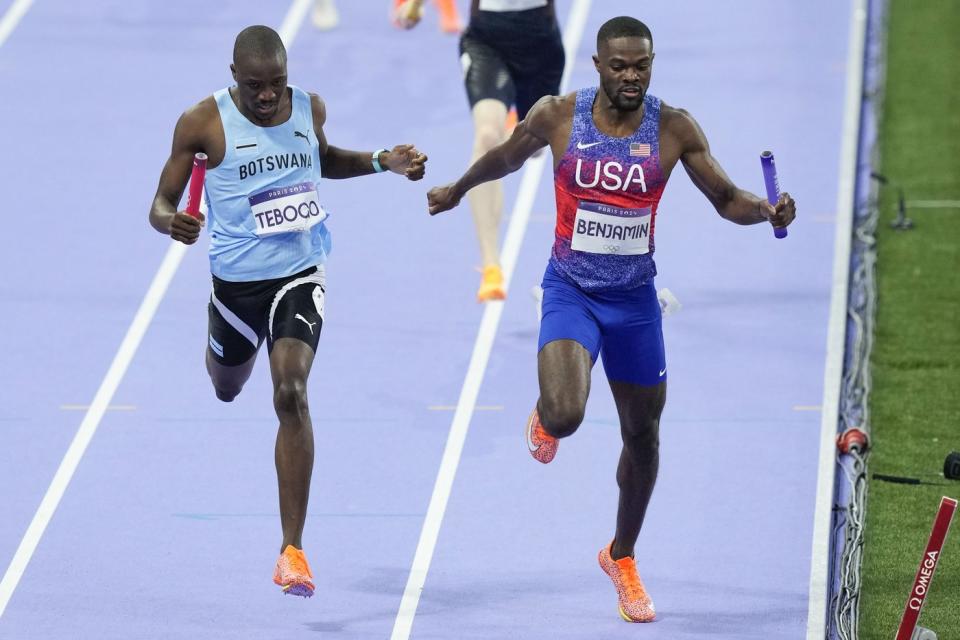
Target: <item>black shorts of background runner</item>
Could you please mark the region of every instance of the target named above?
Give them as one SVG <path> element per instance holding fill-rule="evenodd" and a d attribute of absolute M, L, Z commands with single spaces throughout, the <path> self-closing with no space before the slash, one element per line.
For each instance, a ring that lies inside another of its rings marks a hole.
<path fill-rule="evenodd" d="M 509 12 L 476 11 L 460 41 L 460 52 L 468 98 L 471 108 L 481 99 L 495 99 L 517 108 L 518 119 L 522 120 L 533 105 L 545 95 L 558 95 L 565 59 L 562 37 L 552 5 L 541 8 Z"/>
<path fill-rule="evenodd" d="M 266 339 L 269 353 L 276 339 L 289 337 L 303 341 L 316 351 L 323 320 L 325 297 L 325 270 L 321 267 L 313 267 L 285 278 L 243 282 L 229 282 L 213 276 L 213 289 L 208 307 L 209 323 L 208 349 L 218 363 L 229 366 L 242 364 L 254 356 L 261 343 Z"/>

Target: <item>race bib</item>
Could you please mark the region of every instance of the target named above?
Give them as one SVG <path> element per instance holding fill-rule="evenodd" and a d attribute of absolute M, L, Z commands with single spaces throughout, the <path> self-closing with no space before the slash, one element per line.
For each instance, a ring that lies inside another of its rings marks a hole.
<path fill-rule="evenodd" d="M 636 255 L 649 253 L 649 246 L 652 217 L 651 208 L 627 209 L 603 204 L 579 201 L 574 224 L 571 246 L 574 250 L 590 253 L 601 254 Z"/>
<path fill-rule="evenodd" d="M 279 233 L 304 231 L 327 219 L 327 214 L 319 203 L 314 182 L 305 182 L 296 185 L 274 188 L 249 196 L 250 207 L 257 235 L 262 236 Z"/>

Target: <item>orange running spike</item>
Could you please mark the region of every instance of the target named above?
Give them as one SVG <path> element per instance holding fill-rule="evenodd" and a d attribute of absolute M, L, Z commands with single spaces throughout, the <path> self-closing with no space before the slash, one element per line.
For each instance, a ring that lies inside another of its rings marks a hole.
<path fill-rule="evenodd" d="M 498 265 L 488 265 L 483 269 L 482 282 L 477 294 L 477 298 L 478 302 L 485 302 L 493 300 L 504 300 L 506 297 L 506 293 L 502 271 Z"/>
<path fill-rule="evenodd" d="M 295 548 L 291 545 L 287 545 L 277 561 L 273 579 L 274 583 L 281 587 L 284 593 L 303 597 L 311 597 L 315 589 L 312 573 L 303 551 Z"/>
<path fill-rule="evenodd" d="M 637 572 L 634 559 L 630 557 L 614 560 L 611 555 L 612 542 L 601 550 L 598 558 L 600 566 L 611 579 L 618 593 L 619 611 L 622 618 L 629 622 L 649 622 L 655 619 L 655 607 L 644 586 Z"/>
<path fill-rule="evenodd" d="M 525 430 L 525 435 L 528 447 L 532 456 L 538 461 L 544 464 L 551 462 L 555 457 L 558 447 L 558 439 L 551 436 L 545 431 L 539 417 L 538 411 L 535 407 L 528 420 Z"/>

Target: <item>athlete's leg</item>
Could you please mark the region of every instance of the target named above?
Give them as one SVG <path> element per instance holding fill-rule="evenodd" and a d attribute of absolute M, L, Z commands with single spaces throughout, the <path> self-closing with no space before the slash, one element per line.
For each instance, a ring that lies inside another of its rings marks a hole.
<path fill-rule="evenodd" d="M 279 498 L 283 539 L 281 551 L 289 544 L 298 549 L 302 548 L 302 535 L 306 515 L 314 456 L 314 440 L 307 396 L 307 380 L 315 354 L 310 345 L 296 338 L 279 338 L 274 342 L 270 355 L 270 365 L 274 392 L 273 399 L 279 425 L 275 448 L 275 461 L 278 479 Z"/>
<path fill-rule="evenodd" d="M 619 487 L 619 500 L 615 538 L 611 547 L 611 555 L 614 560 L 634 555 L 634 548 L 657 477 L 659 462 L 659 420 L 666 400 L 666 382 L 653 386 L 645 386 L 622 382 L 610 381 L 620 420 L 623 444 L 616 476 Z"/>
<path fill-rule="evenodd" d="M 503 205 L 503 190 L 501 181 L 497 180 L 480 185 L 470 190 L 468 197 L 480 246 L 481 256 L 484 267 L 491 265 L 499 265 L 499 252 L 498 237 Z M 504 141 L 507 116 L 507 104 L 497 99 L 485 98 L 476 103 L 472 109 L 474 125 L 474 140 L 471 164 L 488 151 Z"/>
<path fill-rule="evenodd" d="M 461 65 L 464 71 L 464 81 L 474 123 L 472 162 L 504 140 L 508 107 L 514 102 L 515 90 L 509 72 L 499 52 L 491 44 L 491 38 L 495 39 L 495 35 L 471 25 L 460 40 Z M 467 194 L 477 233 L 484 272 L 477 298 L 481 302 L 504 299 L 506 294 L 499 262 L 498 236 L 503 204 L 503 193 L 500 181 L 493 181 L 474 188 Z"/>
<path fill-rule="evenodd" d="M 240 392 L 243 386 L 250 376 L 256 359 L 256 350 L 247 361 L 235 366 L 230 366 L 219 363 L 212 349 L 208 346 L 205 353 L 206 368 L 211 379 L 217 398 L 225 402 L 231 402 Z"/>
<path fill-rule="evenodd" d="M 325 280 L 321 268 L 297 276 L 284 284 L 275 295 L 267 317 L 267 335 L 273 390 L 274 407 L 279 421 L 275 450 L 283 540 L 281 550 L 291 545 L 297 549 L 302 549 L 302 535 L 306 515 L 314 456 L 313 432 L 307 396 L 307 380 L 311 369 L 322 328 L 325 303 Z"/>
<path fill-rule="evenodd" d="M 242 320 L 237 313 L 247 316 L 251 315 L 249 308 L 255 297 L 244 287 L 215 280 L 215 289 L 208 304 L 208 342 L 205 354 L 205 364 L 217 397 L 221 401 L 230 402 L 239 394 L 251 374 L 262 337 L 260 323 Z"/>
<path fill-rule="evenodd" d="M 287 594 L 308 597 L 314 593 L 313 576 L 302 548 L 302 536 L 306 517 L 314 458 L 314 440 L 307 394 L 307 383 L 322 327 L 325 303 L 325 282 L 323 268 L 319 267 L 298 274 L 279 283 L 266 316 L 266 333 L 273 386 L 273 401 L 279 424 L 275 446 L 275 454 L 282 533 L 281 553 L 274 572 L 274 581 Z"/>
<path fill-rule="evenodd" d="M 525 432 L 531 455 L 541 463 L 549 463 L 557 453 L 558 439 L 572 435 L 583 421 L 586 403 L 590 388 L 590 373 L 601 347 L 600 329 L 591 310 L 592 303 L 587 295 L 548 266 L 542 282 L 542 316 L 538 341 L 538 371 L 540 394 L 535 410 L 528 421 Z"/>
<path fill-rule="evenodd" d="M 653 281 L 627 292 L 609 294 L 601 312 L 603 335 L 602 355 L 604 367 L 619 414 L 623 444 L 616 477 L 620 489 L 616 533 L 610 552 L 613 560 L 632 556 L 636 542 L 657 477 L 659 461 L 659 422 L 666 398 L 666 366 L 661 313 Z"/>
<path fill-rule="evenodd" d="M 537 408 L 542 426 L 549 435 L 555 438 L 563 438 L 572 435 L 582 423 L 590 387 L 590 372 L 593 364 L 590 352 L 580 343 L 571 339 L 561 339 L 547 343 L 538 353 L 538 372 L 540 391 Z"/>

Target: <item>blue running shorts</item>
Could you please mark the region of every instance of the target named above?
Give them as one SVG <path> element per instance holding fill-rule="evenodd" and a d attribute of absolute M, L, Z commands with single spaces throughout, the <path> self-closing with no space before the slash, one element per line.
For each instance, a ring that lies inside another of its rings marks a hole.
<path fill-rule="evenodd" d="M 543 280 L 542 317 L 537 351 L 552 341 L 564 339 L 574 340 L 587 349 L 594 363 L 602 355 L 604 369 L 608 380 L 647 386 L 652 386 L 667 381 L 661 311 L 652 279 L 639 287 L 630 290 L 587 293 L 565 279 L 548 264 Z"/>

